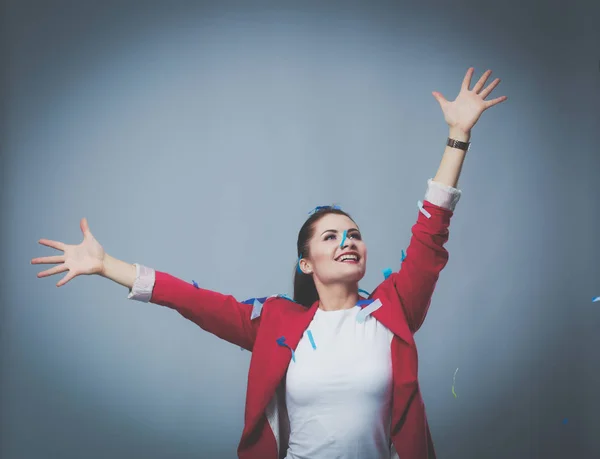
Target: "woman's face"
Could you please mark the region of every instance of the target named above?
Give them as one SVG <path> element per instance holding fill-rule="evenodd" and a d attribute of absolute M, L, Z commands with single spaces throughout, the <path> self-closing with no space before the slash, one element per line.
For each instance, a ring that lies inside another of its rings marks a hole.
<path fill-rule="evenodd" d="M 358 282 L 364 275 L 366 270 L 367 250 L 356 224 L 349 218 L 343 215 L 335 214 L 327 214 L 316 222 L 313 236 L 309 243 L 309 259 L 304 259 L 301 263 L 301 267 L 305 273 L 313 273 L 316 280 L 323 284 Z M 345 239 L 342 243 L 344 231 L 347 231 Z"/>

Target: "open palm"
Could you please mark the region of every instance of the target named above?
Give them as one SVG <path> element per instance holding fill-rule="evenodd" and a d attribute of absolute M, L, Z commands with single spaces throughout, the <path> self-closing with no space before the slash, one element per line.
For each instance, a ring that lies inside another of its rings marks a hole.
<path fill-rule="evenodd" d="M 38 273 L 37 277 L 41 278 L 67 271 L 69 272 L 57 283 L 57 287 L 62 286 L 75 277 L 79 275 L 85 275 L 98 274 L 102 272 L 104 262 L 105 252 L 103 248 L 94 237 L 89 229 L 86 218 L 82 218 L 80 225 L 83 235 L 83 241 L 77 245 L 71 245 L 56 241 L 44 239 L 39 240 L 40 244 L 63 251 L 64 255 L 51 256 L 31 259 L 31 264 L 58 264 L 58 265 L 45 271 Z"/>
<path fill-rule="evenodd" d="M 449 101 L 440 93 L 436 91 L 431 93 L 439 103 L 442 109 L 446 123 L 452 128 L 457 129 L 463 132 L 469 132 L 477 122 L 484 111 L 506 100 L 507 96 L 502 96 L 489 100 L 486 99 L 500 82 L 500 78 L 497 78 L 484 88 L 486 82 L 493 71 L 487 70 L 476 83 L 472 89 L 470 89 L 471 80 L 475 69 L 471 67 L 467 71 L 463 80 L 460 91 L 457 97 L 454 101 Z"/>

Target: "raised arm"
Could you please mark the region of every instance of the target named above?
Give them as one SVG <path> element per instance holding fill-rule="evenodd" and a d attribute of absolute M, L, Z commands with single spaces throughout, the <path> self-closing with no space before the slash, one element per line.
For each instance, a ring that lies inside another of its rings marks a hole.
<path fill-rule="evenodd" d="M 425 318 L 440 271 L 444 268 L 448 260 L 448 253 L 444 246 L 448 239 L 450 219 L 461 194 L 457 187 L 466 154 L 465 150 L 451 146 L 446 146 L 438 171 L 434 179 L 428 181 L 428 187 L 423 206 L 413 227 L 411 240 L 399 272 L 392 274 L 390 279 L 400 299 L 410 329 L 414 333 L 419 329 Z M 461 142 L 466 143 L 470 141 L 471 130 L 485 110 L 507 99 L 505 95 L 488 101 L 484 100 L 501 81 L 497 78 L 485 88 L 483 88 L 492 70 L 486 71 L 473 87 L 469 89 L 474 69 L 470 67 L 466 73 L 459 93 L 456 99 L 450 103 L 438 92 L 432 93 L 440 105 L 449 128 L 449 138 Z"/>
<path fill-rule="evenodd" d="M 425 319 L 440 272 L 448 262 L 448 253 L 444 246 L 448 239 L 448 229 L 453 210 L 461 195 L 460 190 L 429 180 L 422 211 L 419 212 L 417 222 L 413 225 L 411 239 L 406 252 L 406 257 L 402 263 L 399 271 L 392 274 L 385 282 L 391 282 L 400 300 L 411 332 L 415 333 L 420 327 Z"/>

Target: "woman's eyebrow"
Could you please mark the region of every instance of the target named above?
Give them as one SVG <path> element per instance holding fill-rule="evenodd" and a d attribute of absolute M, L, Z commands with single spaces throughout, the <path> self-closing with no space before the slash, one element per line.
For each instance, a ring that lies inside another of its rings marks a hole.
<path fill-rule="evenodd" d="M 327 229 L 329 230 L 325 230 L 321 235 L 323 235 L 328 232 L 332 232 L 337 233 L 338 231 L 334 229 Z M 349 233 L 352 232 L 361 232 L 356 228 L 352 228 L 346 231 Z"/>
<path fill-rule="evenodd" d="M 337 232 L 337 230 L 333 229 L 327 229 L 329 230 L 325 230 L 321 235 L 322 235 L 328 232 Z"/>

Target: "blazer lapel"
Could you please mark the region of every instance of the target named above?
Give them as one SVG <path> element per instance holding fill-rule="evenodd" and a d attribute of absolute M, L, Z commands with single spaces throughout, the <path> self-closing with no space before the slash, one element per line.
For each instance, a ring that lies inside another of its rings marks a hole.
<path fill-rule="evenodd" d="M 381 300 L 382 306 L 370 314 L 396 335 L 411 346 L 414 342 L 413 336 L 403 315 L 398 299 L 392 299 L 387 296 L 382 288 L 373 298 L 377 298 Z"/>
<path fill-rule="evenodd" d="M 308 327 L 314 316 L 318 306 L 318 301 L 309 308 L 299 306 L 291 309 L 288 304 L 281 311 L 278 317 L 268 324 L 265 330 L 264 340 L 259 348 L 254 349 L 248 384 L 247 403 L 251 404 L 246 421 L 251 425 L 255 425 L 264 412 L 268 404 L 285 374 L 292 357 L 291 349 L 295 350 L 303 334 Z M 289 348 L 278 344 L 276 339 L 285 337 L 285 343 Z"/>

